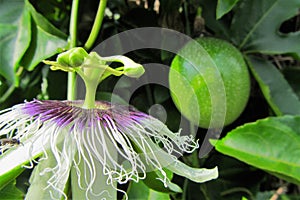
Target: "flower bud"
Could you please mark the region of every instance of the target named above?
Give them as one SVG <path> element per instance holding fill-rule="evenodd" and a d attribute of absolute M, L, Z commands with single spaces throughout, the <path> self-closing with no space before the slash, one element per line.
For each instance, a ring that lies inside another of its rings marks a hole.
<path fill-rule="evenodd" d="M 57 64 L 64 66 L 69 66 L 69 51 L 71 50 L 64 52 L 59 54 L 57 58 Z"/>
<path fill-rule="evenodd" d="M 60 65 L 72 67 L 77 67 L 81 65 L 84 61 L 84 60 L 88 55 L 88 53 L 81 47 L 77 47 L 69 50 L 58 55 L 57 60 L 57 61 Z"/>
<path fill-rule="evenodd" d="M 74 50 L 70 52 L 69 58 L 70 64 L 72 67 L 76 67 L 82 65 L 82 64 L 87 56 L 88 56 L 88 54 L 83 48 L 79 47 L 77 48 L 76 48 L 70 50 Z"/>
<path fill-rule="evenodd" d="M 136 78 L 140 78 L 138 77 L 142 76 L 145 71 L 142 65 L 140 64 L 134 63 L 132 63 L 128 66 L 124 65 L 124 74 L 129 77 Z"/>

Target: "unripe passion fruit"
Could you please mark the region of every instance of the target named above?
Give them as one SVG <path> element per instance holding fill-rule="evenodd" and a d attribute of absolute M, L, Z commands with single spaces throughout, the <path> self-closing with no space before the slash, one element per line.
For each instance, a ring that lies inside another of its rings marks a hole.
<path fill-rule="evenodd" d="M 232 45 L 225 41 L 213 38 L 200 38 L 190 42 L 180 50 L 173 60 L 171 66 L 169 76 L 169 81 L 172 99 L 177 107 L 184 116 L 192 122 L 203 128 L 218 128 L 231 123 L 236 120 L 244 109 L 249 97 L 250 89 L 250 81 L 248 69 L 241 53 Z"/>

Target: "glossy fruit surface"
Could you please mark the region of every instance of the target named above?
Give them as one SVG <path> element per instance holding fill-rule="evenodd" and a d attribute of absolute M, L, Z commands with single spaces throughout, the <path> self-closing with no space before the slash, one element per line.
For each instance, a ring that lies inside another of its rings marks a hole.
<path fill-rule="evenodd" d="M 217 128 L 231 123 L 239 117 L 246 105 L 249 97 L 250 89 L 250 81 L 248 69 L 242 55 L 239 50 L 229 43 L 220 39 L 210 38 L 199 38 L 190 42 L 181 49 L 172 61 L 169 76 L 169 82 L 172 98 L 179 111 L 188 119 L 202 128 Z"/>

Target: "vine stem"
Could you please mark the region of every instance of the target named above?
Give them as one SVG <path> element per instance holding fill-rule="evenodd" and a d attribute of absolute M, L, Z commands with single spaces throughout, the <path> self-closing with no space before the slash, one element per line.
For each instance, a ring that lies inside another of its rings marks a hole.
<path fill-rule="evenodd" d="M 68 72 L 68 80 L 67 95 L 67 100 L 75 100 L 76 98 L 76 73 L 74 72 Z"/>
<path fill-rule="evenodd" d="M 78 14 L 79 0 L 73 0 L 72 3 L 71 13 L 69 30 L 70 34 L 69 39 L 69 48 L 71 48 L 76 47 L 77 43 L 77 26 Z M 67 100 L 75 100 L 76 98 L 76 73 L 74 72 L 68 72 L 68 79 L 67 96 Z"/>
<path fill-rule="evenodd" d="M 190 22 L 188 16 L 188 0 L 185 0 L 184 5 L 183 3 L 184 14 L 186 25 L 186 30 L 185 30 L 187 35 L 191 36 L 191 31 Z"/>
<path fill-rule="evenodd" d="M 15 86 L 13 83 L 8 89 L 2 96 L 0 99 L 0 103 L 4 102 L 13 92 L 15 88 Z"/>
<path fill-rule="evenodd" d="M 107 0 L 101 0 L 99 4 L 96 16 L 92 29 L 88 38 L 84 46 L 85 49 L 88 50 L 91 48 L 95 41 L 97 37 L 103 21 L 105 8 L 106 8 Z"/>

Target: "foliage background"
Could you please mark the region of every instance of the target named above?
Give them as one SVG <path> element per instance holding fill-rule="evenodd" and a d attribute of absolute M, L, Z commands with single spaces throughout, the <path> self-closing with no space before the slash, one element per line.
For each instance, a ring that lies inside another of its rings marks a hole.
<path fill-rule="evenodd" d="M 299 157 L 300 141 L 299 119 L 300 111 L 300 25 L 300 0 L 233 0 L 229 1 L 221 0 L 147 0 L 109 0 L 102 28 L 97 40 L 96 44 L 113 35 L 126 30 L 141 27 L 164 27 L 184 33 L 192 37 L 216 37 L 232 42 L 244 55 L 251 72 L 251 94 L 247 107 L 236 122 L 224 128 L 222 136 L 227 139 L 206 157 L 199 160 L 197 153 L 184 156 L 181 160 L 194 167 L 219 167 L 220 177 L 216 180 L 201 184 L 196 184 L 182 177 L 174 176 L 173 181 L 183 188 L 183 193 L 160 194 L 142 184 L 130 184 L 128 192 L 131 199 L 210 199 L 270 199 L 278 188 L 286 189 L 278 199 L 300 199 L 300 168 Z M 66 99 L 67 81 L 67 73 L 51 70 L 40 61 L 47 58 L 55 59 L 55 55 L 69 46 L 67 42 L 70 16 L 71 0 L 26 1 L 18 0 L 0 0 L 0 108 L 3 109 L 33 98 L 42 99 Z M 130 103 L 141 111 L 148 112 L 150 107 L 155 104 L 161 104 L 167 112 L 167 125 L 173 132 L 177 130 L 181 115 L 173 104 L 168 88 L 152 84 L 140 88 L 132 95 Z M 78 31 L 79 47 L 88 38 L 98 6 L 98 1 L 88 0 L 80 3 Z M 143 49 L 127 54 L 138 63 L 161 63 L 169 66 L 174 54 L 156 49 Z M 15 199 L 20 198 L 27 188 L 30 171 L 26 170 L 16 181 L 1 190 L 0 200 L 12 195 L 16 195 Z M 98 99 L 108 99 L 118 78 L 112 77 L 104 81 L 99 88 Z M 201 141 L 206 130 L 198 128 L 197 136 Z M 262 132 L 266 132 L 261 143 L 255 140 Z M 244 131 L 253 132 L 252 136 L 243 135 L 238 138 Z M 237 145 L 229 146 L 226 141 L 237 141 Z M 122 86 L 124 91 L 131 85 L 125 82 Z M 161 114 L 159 109 L 153 113 L 159 118 Z M 281 167 L 280 163 L 289 163 L 285 168 Z M 254 121 L 264 118 L 268 119 L 258 122 Z M 246 151 L 246 155 L 239 154 Z M 277 158 L 281 151 L 282 156 Z M 280 117 L 287 114 L 291 116 Z M 256 123 L 244 125 L 250 122 Z M 242 125 L 242 128 L 234 129 Z M 270 130 L 271 124 L 274 129 Z"/>

